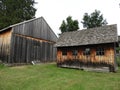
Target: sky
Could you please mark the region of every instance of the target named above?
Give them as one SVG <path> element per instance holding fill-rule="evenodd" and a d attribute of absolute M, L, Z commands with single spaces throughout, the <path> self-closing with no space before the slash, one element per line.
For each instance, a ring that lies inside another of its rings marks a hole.
<path fill-rule="evenodd" d="M 60 26 L 63 20 L 67 20 L 65 19 L 69 16 L 72 16 L 73 21 L 74 20 L 78 20 L 79 22 L 80 31 L 82 28 L 83 30 L 83 26 L 81 22 L 83 17 L 84 13 L 88 13 L 89 14 L 95 11 L 95 9 L 98 10 L 100 10 L 103 15 L 103 17 L 107 20 L 108 24 L 109 25 L 113 24 L 117 24 L 118 34 L 119 36 L 120 34 L 120 4 L 119 6 L 120 0 L 36 0 L 34 1 L 38 3 L 36 5 L 35 3 L 35 8 L 37 9 L 36 13 L 36 17 L 41 17 L 42 15 L 47 22 L 51 28 L 55 33 L 57 36 L 60 32 L 61 33 L 59 29 Z"/>

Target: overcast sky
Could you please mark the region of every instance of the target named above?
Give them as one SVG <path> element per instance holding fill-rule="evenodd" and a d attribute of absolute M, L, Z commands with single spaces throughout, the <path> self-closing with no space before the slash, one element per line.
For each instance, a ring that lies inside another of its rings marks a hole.
<path fill-rule="evenodd" d="M 120 5 L 119 7 L 120 0 L 34 0 L 39 3 L 35 5 L 36 10 L 37 8 L 36 17 L 40 17 L 43 16 L 52 29 L 56 34 L 60 33 L 60 32 L 59 28 L 62 22 L 62 20 L 65 20 L 68 16 L 72 16 L 73 19 L 77 19 L 79 22 L 80 29 L 83 29 L 83 24 L 82 26 L 81 21 L 83 17 L 84 13 L 86 13 L 86 12 L 90 14 L 91 13 L 95 10 L 95 9 L 100 10 L 103 15 L 103 17 L 107 20 L 108 24 L 108 25 L 113 24 L 117 24 L 118 28 L 118 33 L 120 36 Z"/>

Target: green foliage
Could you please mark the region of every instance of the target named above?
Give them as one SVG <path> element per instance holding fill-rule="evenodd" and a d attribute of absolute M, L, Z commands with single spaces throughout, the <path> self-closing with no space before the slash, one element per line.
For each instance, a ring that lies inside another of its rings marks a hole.
<path fill-rule="evenodd" d="M 94 12 L 89 15 L 88 13 L 85 13 L 83 17 L 83 21 L 80 23 L 82 23 L 84 28 L 91 28 L 98 27 L 102 26 L 107 25 L 107 21 L 103 18 L 103 16 L 100 11 L 96 10 Z"/>
<path fill-rule="evenodd" d="M 120 52 L 119 54 L 120 50 L 120 47 L 117 47 L 116 50 L 117 55 L 116 60 L 118 66 L 120 66 Z"/>
<path fill-rule="evenodd" d="M 62 33 L 71 31 L 75 31 L 79 29 L 79 25 L 77 24 L 79 24 L 77 20 L 73 20 L 71 16 L 69 16 L 66 18 L 66 22 L 63 20 L 61 25 L 59 29 L 60 29 Z"/>
<path fill-rule="evenodd" d="M 120 66 L 120 56 L 117 56 L 116 61 L 118 66 Z"/>
<path fill-rule="evenodd" d="M 34 18 L 35 16 L 36 9 L 33 7 L 35 3 L 35 1 L 33 0 L 0 0 L 0 29 L 5 28 L 7 26 L 17 23 L 27 20 Z"/>
<path fill-rule="evenodd" d="M 103 73 L 89 72 L 73 69 L 62 68 L 58 68 L 55 64 L 42 64 L 38 65 L 32 65 L 13 67 L 9 67 L 4 69 L 4 68 L 0 70 L 0 90 L 119 90 L 120 88 L 120 71 L 119 69 L 117 73 Z"/>
<path fill-rule="evenodd" d="M 117 47 L 116 50 L 119 51 L 120 51 L 120 47 Z"/>

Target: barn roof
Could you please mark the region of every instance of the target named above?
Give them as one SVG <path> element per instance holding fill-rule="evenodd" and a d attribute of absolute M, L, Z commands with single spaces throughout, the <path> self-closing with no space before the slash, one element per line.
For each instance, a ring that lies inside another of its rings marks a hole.
<path fill-rule="evenodd" d="M 94 28 L 81 30 L 70 32 L 66 32 L 62 34 L 61 35 L 56 44 L 56 47 L 60 47 L 71 46 L 75 46 L 86 45 L 97 44 L 108 43 L 117 42 L 118 40 L 117 30 L 117 26 L 115 23 L 114 25 L 110 25 Z"/>

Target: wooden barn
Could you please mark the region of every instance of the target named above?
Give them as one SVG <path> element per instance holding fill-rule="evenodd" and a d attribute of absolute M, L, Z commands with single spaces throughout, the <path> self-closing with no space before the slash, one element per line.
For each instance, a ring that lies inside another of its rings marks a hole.
<path fill-rule="evenodd" d="M 76 68 L 80 69 L 95 70 L 112 72 L 116 71 L 117 66 L 116 63 L 116 48 L 118 45 L 117 25 L 107 25 L 109 26 L 105 26 L 94 28 L 88 29 L 75 31 L 71 32 L 66 32 L 61 35 L 57 42 L 55 46 L 57 47 L 57 64 L 59 67 L 63 67 Z"/>
<path fill-rule="evenodd" d="M 5 63 L 30 63 L 31 61 L 42 62 L 47 62 L 51 61 L 56 60 L 56 48 L 54 46 L 57 40 L 57 37 L 45 20 L 43 17 L 39 17 L 41 18 L 36 18 L 26 21 L 13 25 L 10 26 L 1 30 L 0 33 L 0 60 Z"/>

